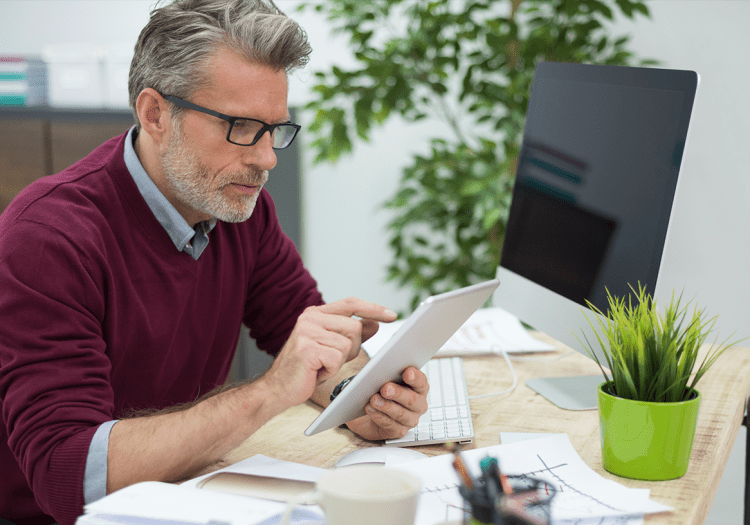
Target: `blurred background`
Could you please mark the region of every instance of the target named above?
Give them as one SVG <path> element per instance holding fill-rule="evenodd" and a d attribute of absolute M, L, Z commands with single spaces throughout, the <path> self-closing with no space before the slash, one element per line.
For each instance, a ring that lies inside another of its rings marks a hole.
<path fill-rule="evenodd" d="M 662 67 L 696 70 L 701 77 L 675 205 L 670 239 L 671 251 L 683 261 L 673 283 L 719 319 L 716 326 L 720 336 L 749 337 L 750 248 L 747 213 L 750 196 L 748 153 L 750 106 L 750 31 L 750 2 L 735 0 L 647 0 L 651 16 L 631 20 L 618 15 L 611 24 L 613 34 L 630 34 L 629 48 L 637 57 L 657 59 Z M 347 38 L 332 33 L 328 19 L 310 8 L 298 13 L 298 5 L 322 3 L 297 0 L 277 0 L 277 5 L 306 29 L 314 51 L 308 67 L 290 78 L 289 104 L 302 128 L 297 150 L 280 153 L 280 164 L 270 176 L 277 190 L 271 189 L 293 237 L 327 302 L 353 295 L 407 312 L 412 292 L 386 280 L 393 256 L 386 228 L 394 213 L 382 207 L 397 191 L 403 170 L 417 154 L 428 155 L 430 138 L 451 135 L 445 121 L 428 118 L 414 124 L 395 115 L 371 131 L 369 142 L 355 141 L 352 152 L 334 163 L 313 163 L 312 136 L 304 131 L 315 115 L 302 109 L 313 98 L 314 72 L 354 66 L 356 62 Z M 81 91 L 81 75 L 65 78 L 65 70 L 97 62 L 102 84 L 80 99 L 48 86 L 46 97 L 62 110 L 86 107 L 95 114 L 93 121 L 68 113 L 45 125 L 46 114 L 19 112 L 21 108 L 0 107 L 0 211 L 34 172 L 39 176 L 62 169 L 106 139 L 126 130 L 130 123 L 124 86 L 131 49 L 154 4 L 154 0 L 1 0 L 0 5 L 0 79 L 10 79 L 19 61 L 42 58 L 58 67 L 57 86 Z M 744 426 L 708 519 L 709 524 L 741 523 L 744 480 Z M 48 76 L 55 66 L 48 65 Z"/>

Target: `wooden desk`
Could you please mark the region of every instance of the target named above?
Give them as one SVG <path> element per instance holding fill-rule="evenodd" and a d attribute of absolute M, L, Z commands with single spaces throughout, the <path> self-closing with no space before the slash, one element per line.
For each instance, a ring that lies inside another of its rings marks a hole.
<path fill-rule="evenodd" d="M 598 416 L 597 410 L 575 412 L 559 409 L 525 386 L 522 382 L 532 377 L 589 375 L 601 372 L 593 361 L 575 352 L 553 362 L 513 361 L 518 376 L 519 386 L 510 394 L 470 401 L 476 437 L 470 448 L 479 448 L 498 444 L 500 431 L 567 433 L 574 447 L 585 462 L 600 475 L 629 487 L 650 489 L 652 499 L 675 508 L 674 512 L 647 516 L 645 522 L 649 524 L 702 524 L 709 511 L 726 463 L 743 419 L 746 401 L 750 390 L 750 349 L 733 348 L 725 352 L 698 384 L 703 400 L 700 408 L 698 425 L 688 472 L 680 479 L 661 482 L 648 482 L 625 479 L 606 472 L 602 467 Z M 291 409 L 269 422 L 229 455 L 219 468 L 259 453 L 280 459 L 326 468 L 332 467 L 340 457 L 356 448 L 380 445 L 362 440 L 345 429 L 333 429 L 307 438 L 302 433 L 321 410 L 310 403 Z M 503 358 L 464 358 L 469 395 L 474 396 L 503 390 L 510 386 L 512 377 Z M 418 449 L 429 456 L 446 453 L 442 446 L 423 446 Z M 563 355 L 567 349 L 539 356 L 545 358 Z"/>

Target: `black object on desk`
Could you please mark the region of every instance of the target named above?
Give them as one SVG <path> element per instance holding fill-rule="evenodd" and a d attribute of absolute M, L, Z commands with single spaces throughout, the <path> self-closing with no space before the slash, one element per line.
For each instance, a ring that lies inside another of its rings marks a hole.
<path fill-rule="evenodd" d="M 455 452 L 454 464 L 463 482 L 459 487 L 459 492 L 469 506 L 465 522 L 474 525 L 548 525 L 550 521 L 550 503 L 556 491 L 545 482 L 534 478 L 525 477 L 512 484 L 501 472 L 496 458 L 488 456 L 482 459 L 481 465 L 483 474 L 477 481 L 471 478 L 457 450 Z"/>

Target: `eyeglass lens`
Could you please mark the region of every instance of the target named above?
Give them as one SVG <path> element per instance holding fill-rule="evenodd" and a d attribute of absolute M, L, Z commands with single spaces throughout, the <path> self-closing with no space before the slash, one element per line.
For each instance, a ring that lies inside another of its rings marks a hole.
<path fill-rule="evenodd" d="M 264 124 L 253 120 L 237 119 L 234 123 L 229 138 L 233 142 L 244 145 L 249 145 L 260 138 L 259 136 L 264 130 Z M 280 149 L 287 147 L 293 140 L 297 131 L 296 126 L 281 124 L 274 127 L 272 132 L 273 148 Z"/>

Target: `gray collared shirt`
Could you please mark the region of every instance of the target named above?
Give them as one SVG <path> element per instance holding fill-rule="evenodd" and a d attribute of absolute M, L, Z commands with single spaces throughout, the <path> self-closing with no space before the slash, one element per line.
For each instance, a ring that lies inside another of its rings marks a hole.
<path fill-rule="evenodd" d="M 124 159 L 126 166 L 145 201 L 160 223 L 164 227 L 177 250 L 187 252 L 194 260 L 198 260 L 208 244 L 210 231 L 216 226 L 217 218 L 212 218 L 197 224 L 195 228 L 191 228 L 187 222 L 160 191 L 144 169 L 136 153 L 133 145 L 137 132 L 134 125 L 129 131 L 125 139 L 124 152 Z M 106 496 L 107 462 L 108 445 L 110 432 L 117 419 L 100 425 L 92 439 L 87 457 L 84 476 L 84 500 L 87 505 Z"/>

